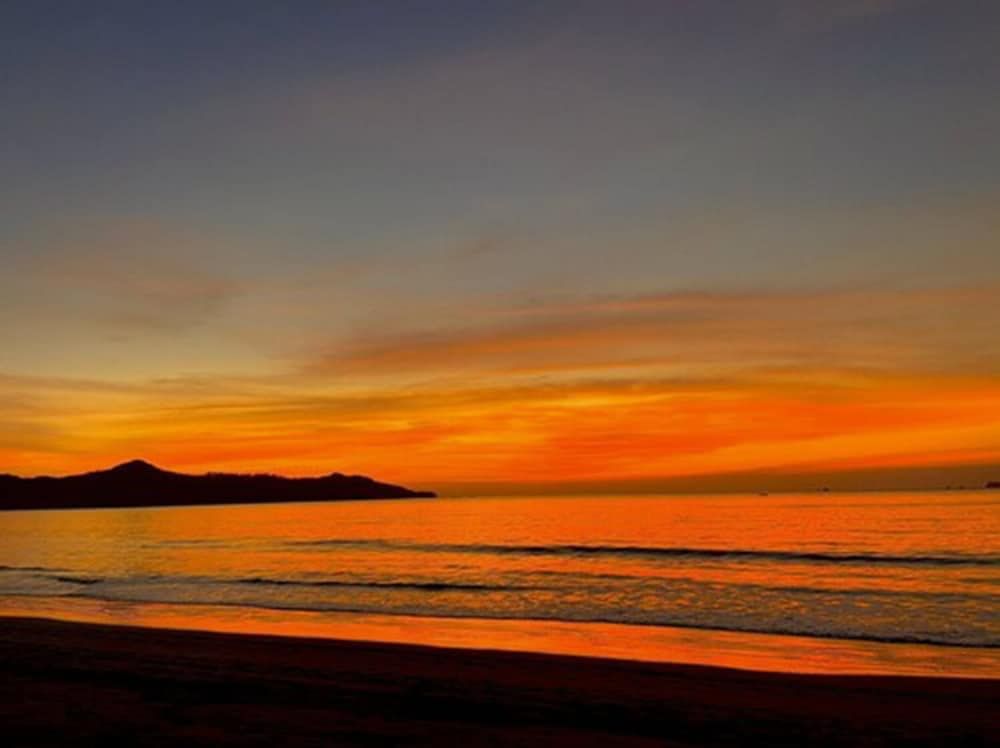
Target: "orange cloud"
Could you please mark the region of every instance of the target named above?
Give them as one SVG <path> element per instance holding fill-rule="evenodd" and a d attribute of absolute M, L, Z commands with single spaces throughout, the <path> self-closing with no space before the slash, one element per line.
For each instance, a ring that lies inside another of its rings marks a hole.
<path fill-rule="evenodd" d="M 994 382 L 952 376 L 910 379 L 898 377 L 868 378 L 847 388 L 842 382 L 818 382 L 816 373 L 808 373 L 799 387 L 785 374 L 774 382 L 609 382 L 383 393 L 366 397 L 275 395 L 264 397 L 218 395 L 164 400 L 153 391 L 111 403 L 101 400 L 38 420 L 58 428 L 45 439 L 19 443 L 10 433 L 0 448 L 4 462 L 42 469 L 57 464 L 68 470 L 93 466 L 97 454 L 109 461 L 138 455 L 188 469 L 282 470 L 302 474 L 337 469 L 371 473 L 424 484 L 460 480 L 563 480 L 660 476 L 823 465 L 832 470 L 883 464 L 948 464 L 1000 455 L 1000 425 L 982 419 L 982 413 L 1000 412 L 1000 387 Z"/>
<path fill-rule="evenodd" d="M 306 364 L 310 374 L 393 375 L 408 372 L 446 372 L 541 373 L 578 370 L 665 367 L 704 374 L 706 369 L 745 370 L 765 366 L 815 366 L 909 370 L 1000 369 L 1000 354 L 990 342 L 1000 321 L 1000 288 L 990 287 L 898 292 L 839 292 L 766 294 L 679 294 L 600 300 L 587 304 L 543 305 L 474 324 L 385 336 L 376 334 L 341 343 Z"/>
<path fill-rule="evenodd" d="M 17 472 L 69 472 L 138 456 L 181 469 L 273 470 L 305 475 L 340 469 L 426 486 L 452 482 L 613 480 L 758 471 L 841 471 L 875 467 L 972 464 L 1000 459 L 1000 422 L 986 415 L 1000 412 L 1000 378 L 990 341 L 997 314 L 990 288 L 886 294 L 853 292 L 807 295 L 689 295 L 610 300 L 505 311 L 503 320 L 430 335 L 408 335 L 345 347 L 309 363 L 305 371 L 267 378 L 181 378 L 129 384 L 0 376 L 0 462 Z"/>

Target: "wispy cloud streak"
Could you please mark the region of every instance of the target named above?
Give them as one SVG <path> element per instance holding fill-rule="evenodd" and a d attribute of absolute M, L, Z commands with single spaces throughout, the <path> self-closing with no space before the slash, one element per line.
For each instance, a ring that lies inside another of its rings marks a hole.
<path fill-rule="evenodd" d="M 190 469 L 264 469 L 311 474 L 327 467 L 386 475 L 428 485 L 438 481 L 545 481 L 628 478 L 820 467 L 830 471 L 885 465 L 976 463 L 1000 457 L 1000 425 L 982 416 L 1000 409 L 1000 367 L 989 341 L 998 321 L 994 287 L 894 292 L 691 294 L 597 298 L 494 309 L 480 322 L 435 335 L 405 334 L 354 343 L 310 360 L 302 369 L 268 377 L 183 377 L 119 385 L 68 378 L 0 377 L 7 412 L 17 415 L 0 427 L 0 461 L 26 472 L 87 467 L 98 453 L 112 460 L 140 455 Z"/>
<path fill-rule="evenodd" d="M 334 347 L 306 364 L 306 371 L 313 374 L 397 374 L 408 372 L 497 372 L 554 373 L 580 370 L 670 367 L 704 372 L 702 367 L 719 367 L 727 371 L 779 366 L 842 366 L 911 371 L 998 367 L 1000 357 L 988 343 L 1000 319 L 997 303 L 1000 291 L 995 287 L 942 290 L 821 292 L 817 293 L 697 293 L 598 299 L 585 303 L 543 304 L 524 308 L 475 324 L 386 336 L 370 335 Z"/>

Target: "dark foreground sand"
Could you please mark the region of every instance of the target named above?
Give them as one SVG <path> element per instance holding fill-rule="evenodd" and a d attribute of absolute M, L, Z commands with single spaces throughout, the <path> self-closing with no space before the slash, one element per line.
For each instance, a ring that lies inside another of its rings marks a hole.
<path fill-rule="evenodd" d="M 142 629 L 0 617 L 0 740 L 6 746 L 84 744 L 107 745 L 560 745 L 564 746 L 723 745 L 934 745 L 967 746 L 1000 744 L 1000 680 L 980 680 L 790 675 L 565 657 L 317 640 Z"/>

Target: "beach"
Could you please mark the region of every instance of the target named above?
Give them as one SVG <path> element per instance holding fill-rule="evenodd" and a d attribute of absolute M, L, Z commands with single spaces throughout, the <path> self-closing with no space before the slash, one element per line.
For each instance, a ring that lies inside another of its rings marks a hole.
<path fill-rule="evenodd" d="M 405 645 L 99 625 L 4 617 L 0 622 L 0 719 L 7 745 L 123 744 L 254 745 L 675 745 L 990 745 L 1000 740 L 994 712 L 1000 700 L 1000 680 L 882 676 L 831 676 L 757 672 L 722 668 L 508 652 L 449 649 Z"/>

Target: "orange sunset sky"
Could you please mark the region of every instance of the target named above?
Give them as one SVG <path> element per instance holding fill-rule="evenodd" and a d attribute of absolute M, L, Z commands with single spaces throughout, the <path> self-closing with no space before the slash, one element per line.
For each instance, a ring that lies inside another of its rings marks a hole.
<path fill-rule="evenodd" d="M 0 204 L 0 472 L 34 475 L 79 472 L 138 457 L 178 471 L 270 471 L 296 475 L 349 472 L 441 491 L 781 487 L 780 475 L 807 475 L 802 485 L 940 485 L 1000 476 L 1000 98 L 982 96 L 1000 77 L 999 27 L 962 14 L 963 2 L 784 2 L 739 3 L 590 3 L 403 4 L 391 22 L 364 3 L 332 3 L 308 18 L 270 3 L 244 3 L 237 14 L 187 8 L 74 9 L 57 25 L 12 11 L 0 34 L 3 110 L 4 199 Z"/>

